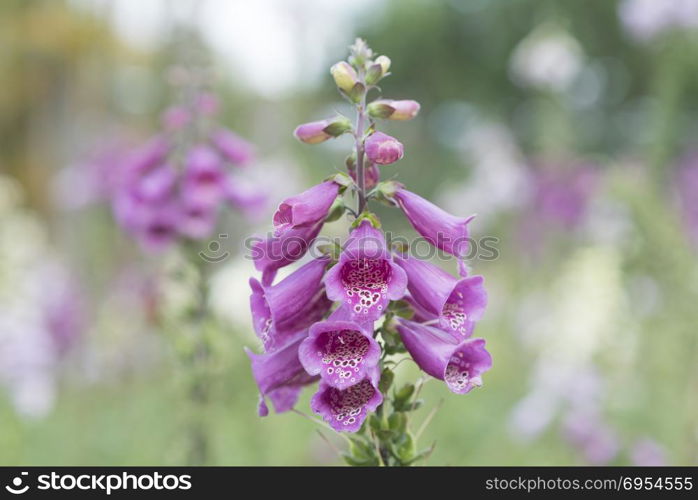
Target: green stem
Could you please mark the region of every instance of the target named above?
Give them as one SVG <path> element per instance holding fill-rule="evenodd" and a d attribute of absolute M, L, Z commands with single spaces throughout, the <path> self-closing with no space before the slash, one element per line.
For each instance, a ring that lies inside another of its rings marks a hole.
<path fill-rule="evenodd" d="M 364 91 L 357 107 L 357 115 L 355 135 L 355 144 L 357 163 L 358 205 L 358 213 L 361 214 L 364 210 L 366 206 L 364 155 L 364 137 L 366 121 L 366 91 Z M 359 71 L 359 81 L 364 85 L 364 78 L 363 71 Z"/>

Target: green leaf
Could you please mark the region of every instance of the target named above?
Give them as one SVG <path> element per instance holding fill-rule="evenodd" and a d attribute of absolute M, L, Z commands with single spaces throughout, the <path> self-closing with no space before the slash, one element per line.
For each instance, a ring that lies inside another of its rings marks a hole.
<path fill-rule="evenodd" d="M 379 385 L 379 389 L 384 395 L 388 391 L 394 380 L 395 376 L 393 371 L 388 368 L 384 368 L 381 374 Z"/>

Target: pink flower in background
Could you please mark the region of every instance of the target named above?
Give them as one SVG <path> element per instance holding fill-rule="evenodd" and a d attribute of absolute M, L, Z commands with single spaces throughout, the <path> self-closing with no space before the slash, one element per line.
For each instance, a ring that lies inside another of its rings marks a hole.
<path fill-rule="evenodd" d="M 675 182 L 682 219 L 687 233 L 694 243 L 698 245 L 698 153 L 694 152 L 689 154 L 680 162 L 678 170 L 675 177 Z"/>
<path fill-rule="evenodd" d="M 585 164 L 576 164 L 572 165 L 560 164 L 555 167 L 551 164 L 540 167 L 531 174 L 532 183 L 533 209 L 537 218 L 557 223 L 566 228 L 571 228 L 579 225 L 587 211 L 589 200 L 597 185 L 598 177 L 595 167 Z"/>
<path fill-rule="evenodd" d="M 119 173 L 108 190 L 115 218 L 120 225 L 141 244 L 144 250 L 151 252 L 161 252 L 182 239 L 195 240 L 209 237 L 216 228 L 221 210 L 224 204 L 240 210 L 247 216 L 251 216 L 264 206 L 264 195 L 260 187 L 251 185 L 230 168 L 247 165 L 254 160 L 254 151 L 249 143 L 232 132 L 221 127 L 211 128 L 209 121 L 219 108 L 217 100 L 212 94 L 203 93 L 196 96 L 193 107 L 177 105 L 166 110 L 163 116 L 164 133 L 155 137 L 137 150 L 122 154 L 115 168 Z M 187 146 L 186 151 L 180 151 L 177 142 L 184 133 L 198 135 L 197 140 Z"/>

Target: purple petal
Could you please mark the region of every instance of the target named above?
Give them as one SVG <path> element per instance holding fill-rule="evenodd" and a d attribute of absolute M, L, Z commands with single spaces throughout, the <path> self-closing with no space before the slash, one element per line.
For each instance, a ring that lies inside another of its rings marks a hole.
<path fill-rule="evenodd" d="M 492 367 L 491 357 L 485 349 L 485 341 L 481 339 L 469 339 L 456 342 L 450 334 L 439 329 L 413 322 L 408 320 L 400 319 L 397 327 L 404 344 L 413 359 L 424 372 L 438 379 L 444 380 L 451 391 L 460 394 L 468 393 L 473 387 L 482 385 L 481 375 Z"/>
<path fill-rule="evenodd" d="M 338 195 L 340 186 L 332 181 L 326 181 L 309 189 L 298 195 L 288 198 L 280 204 L 273 217 L 276 236 L 280 236 L 289 230 L 295 228 L 317 224 L 325 219 L 332 204 Z"/>
<path fill-rule="evenodd" d="M 294 391 L 298 391 L 304 386 L 314 382 L 317 377 L 312 377 L 305 372 L 298 358 L 298 348 L 307 332 L 300 332 L 283 347 L 271 353 L 261 354 L 255 354 L 246 348 L 246 352 L 251 362 L 253 376 L 259 389 L 261 398 L 269 396 L 277 412 L 287 411 L 295 404 Z M 259 407 L 260 416 L 264 416 L 268 411 L 262 400 Z"/>
<path fill-rule="evenodd" d="M 371 375 L 354 385 L 345 389 L 337 389 L 321 381 L 318 390 L 311 400 L 311 407 L 314 412 L 322 416 L 325 421 L 336 431 L 357 432 L 360 428 L 369 412 L 374 411 L 384 400 L 378 388 L 380 372 L 377 366 L 372 371 Z"/>
<path fill-rule="evenodd" d="M 320 375 L 323 381 L 332 387 L 343 388 L 356 384 L 366 377 L 370 369 L 376 366 L 379 360 L 381 351 L 379 346 L 370 332 L 356 322 L 343 320 L 336 320 L 330 319 L 316 323 L 310 328 L 309 335 L 302 343 L 299 349 L 299 357 L 307 372 L 312 375 Z"/>
<path fill-rule="evenodd" d="M 407 283 L 407 279 L 403 270 L 394 264 L 387 250 L 383 233 L 373 227 L 369 221 L 364 220 L 351 234 L 337 264 L 327 272 L 325 282 L 328 296 L 331 300 L 340 301 L 349 308 L 354 319 L 361 321 L 373 321 L 383 314 L 390 300 L 397 300 L 404 295 Z"/>
<path fill-rule="evenodd" d="M 403 188 L 394 193 L 395 198 L 411 224 L 418 233 L 434 246 L 459 258 L 467 256 L 469 245 L 468 238 L 469 234 L 467 225 L 475 217 L 457 217 L 452 215 L 425 199 Z"/>
<path fill-rule="evenodd" d="M 309 262 L 287 277 L 276 285 L 264 287 L 254 279 L 249 280 L 253 292 L 250 301 L 254 327 L 257 334 L 263 342 L 266 350 L 270 351 L 286 343 L 289 336 L 306 328 L 323 317 L 332 304 L 326 297 L 322 284 L 322 279 L 329 258 L 323 257 Z"/>
<path fill-rule="evenodd" d="M 252 251 L 255 268 L 263 273 L 263 285 L 271 284 L 278 269 L 286 266 L 302 258 L 322 228 L 322 222 L 314 226 L 304 227 L 290 230 L 278 237 L 270 237 L 254 244 Z"/>

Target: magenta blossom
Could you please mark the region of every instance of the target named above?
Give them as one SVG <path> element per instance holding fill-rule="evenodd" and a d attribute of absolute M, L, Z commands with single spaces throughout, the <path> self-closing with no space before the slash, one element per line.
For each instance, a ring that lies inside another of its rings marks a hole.
<path fill-rule="evenodd" d="M 227 160 L 234 165 L 239 166 L 246 166 L 254 160 L 254 149 L 251 144 L 231 131 L 224 128 L 221 128 L 212 134 L 211 139 L 213 143 L 223 156 Z"/>
<path fill-rule="evenodd" d="M 381 132 L 375 132 L 366 139 L 365 144 L 365 150 L 368 160 L 373 163 L 380 165 L 389 165 L 399 160 L 403 157 L 404 151 L 403 145 L 395 138 Z"/>
<path fill-rule="evenodd" d="M 305 332 L 300 332 L 295 337 L 290 339 L 286 345 L 272 352 L 263 354 L 256 354 L 246 348 L 246 352 L 251 361 L 253 375 L 260 392 L 260 398 L 258 412 L 260 416 L 268 416 L 268 409 L 265 401 L 267 397 L 271 400 L 277 413 L 287 412 L 293 408 L 303 387 L 314 382 L 317 378 L 306 373 L 298 358 L 298 346 L 305 336 Z"/>
<path fill-rule="evenodd" d="M 135 236 L 145 251 L 157 253 L 162 251 L 174 242 L 178 235 L 178 211 L 173 205 L 164 205 L 163 206 L 144 209 L 138 222 L 138 226 L 135 230 Z"/>
<path fill-rule="evenodd" d="M 380 370 L 375 366 L 369 375 L 358 383 L 344 389 L 336 388 L 321 380 L 318 390 L 311 400 L 311 407 L 314 412 L 322 416 L 325 421 L 336 431 L 357 432 L 360 428 L 369 412 L 375 411 L 378 406 L 383 402 L 383 397 L 378 388 L 378 383 L 380 376 Z"/>
<path fill-rule="evenodd" d="M 188 199 L 195 199 L 201 204 L 217 205 L 224 195 L 225 185 L 227 176 L 220 157 L 217 153 L 207 146 L 200 145 L 191 149 L 188 153 L 182 188 L 183 196 Z"/>
<path fill-rule="evenodd" d="M 185 199 L 181 201 L 178 228 L 179 233 L 189 238 L 196 239 L 202 239 L 211 235 L 215 228 L 217 220 L 217 207 L 213 206 L 206 202 L 202 202 L 200 198 L 195 199 Z"/>
<path fill-rule="evenodd" d="M 434 204 L 412 192 L 400 187 L 393 196 L 415 230 L 430 243 L 434 246 L 458 258 L 461 276 L 468 273 L 463 260 L 467 255 L 469 247 L 469 237 L 468 224 L 476 216 L 464 217 L 458 217 L 448 213 Z"/>
<path fill-rule="evenodd" d="M 408 279 L 408 288 L 412 301 L 419 306 L 419 310 L 438 319 L 441 328 L 454 334 L 456 339 L 463 339 L 470 336 L 477 321 L 482 318 L 487 304 L 487 294 L 483 286 L 483 276 L 475 276 L 457 279 L 436 266 L 426 261 L 415 258 L 395 256 L 395 261 L 406 271 Z"/>
<path fill-rule="evenodd" d="M 304 256 L 322 228 L 322 223 L 312 226 L 289 230 L 279 237 L 273 236 L 257 242 L 253 245 L 252 252 L 255 268 L 263 273 L 261 282 L 266 286 L 272 283 L 279 269 L 295 262 Z"/>
<path fill-rule="evenodd" d="M 437 328 L 428 326 L 399 318 L 397 328 L 403 342 L 413 359 L 424 372 L 440 380 L 444 380 L 450 390 L 455 393 L 462 394 L 468 393 L 474 387 L 482 385 L 482 374 L 490 369 L 492 365 L 491 355 L 485 350 L 485 340 L 480 338 L 455 341 L 451 335 Z"/>
<path fill-rule="evenodd" d="M 327 294 L 330 299 L 347 305 L 352 317 L 361 321 L 374 321 L 384 313 L 389 300 L 398 300 L 404 295 L 407 284 L 407 278 L 403 269 L 394 263 L 387 249 L 383 233 L 373 227 L 369 220 L 364 220 L 352 232 L 339 259 L 338 263 L 327 272 L 325 279 Z"/>
<path fill-rule="evenodd" d="M 281 203 L 273 216 L 273 222 L 275 230 L 275 236 L 280 236 L 289 230 L 295 228 L 311 226 L 323 222 L 327 216 L 329 210 L 339 193 L 340 187 L 335 181 L 325 181 L 295 196 L 288 198 Z"/>
<path fill-rule="evenodd" d="M 378 363 L 381 351 L 380 347 L 373 337 L 373 323 L 362 325 L 350 319 L 351 315 L 344 308 L 340 308 L 331 315 L 327 320 L 318 322 L 311 326 L 308 337 L 301 343 L 299 350 L 299 357 L 307 372 L 312 375 L 320 375 L 323 381 L 330 386 L 342 389 L 358 383 L 366 377 L 369 370 L 374 368 Z"/>
<path fill-rule="evenodd" d="M 322 284 L 322 278 L 329 259 L 324 257 L 309 262 L 277 284 L 272 286 L 263 286 L 254 278 L 249 279 L 252 290 L 250 301 L 254 327 L 255 331 L 263 342 L 266 351 L 271 351 L 286 343 L 288 337 L 302 330 L 306 329 L 313 323 L 321 319 L 331 306 L 331 302 L 327 299 Z"/>

